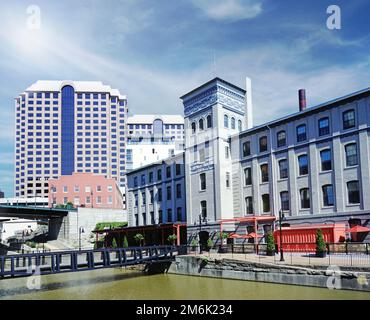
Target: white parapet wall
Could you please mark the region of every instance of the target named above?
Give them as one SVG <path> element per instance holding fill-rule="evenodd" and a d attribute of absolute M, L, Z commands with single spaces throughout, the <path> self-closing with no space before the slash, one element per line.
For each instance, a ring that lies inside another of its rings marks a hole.
<path fill-rule="evenodd" d="M 89 242 L 91 236 L 91 232 L 95 229 L 96 224 L 102 222 L 127 222 L 127 214 L 125 210 L 119 209 L 112 209 L 78 208 L 78 211 L 70 211 L 67 217 L 64 218 L 60 229 L 58 239 L 66 240 L 66 241 L 77 246 L 79 239 L 79 231 L 81 227 L 83 229 L 83 233 L 81 233 L 81 241 L 84 246 Z"/>

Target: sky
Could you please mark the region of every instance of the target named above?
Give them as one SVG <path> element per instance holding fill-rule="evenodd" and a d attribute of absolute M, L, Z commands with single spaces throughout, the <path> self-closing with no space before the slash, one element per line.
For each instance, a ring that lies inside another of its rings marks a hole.
<path fill-rule="evenodd" d="M 277 0 L 116 0 L 11 1 L 0 0 L 0 188 L 8 197 L 13 196 L 14 154 L 14 98 L 37 80 L 97 80 L 116 88 L 123 94 L 127 95 L 130 114 L 184 114 L 179 97 L 192 89 L 217 76 L 245 88 L 245 76 L 251 78 L 252 86 L 254 125 L 259 124 L 296 112 L 298 108 L 297 89 L 305 88 L 309 107 L 370 86 L 370 2 L 366 0 L 313 0 L 309 1 Z M 332 30 L 327 27 L 327 7 L 333 4 L 339 6 L 341 15 L 341 28 Z M 40 28 L 34 29 L 29 27 L 33 17 L 27 10 L 31 4 L 40 8 Z"/>

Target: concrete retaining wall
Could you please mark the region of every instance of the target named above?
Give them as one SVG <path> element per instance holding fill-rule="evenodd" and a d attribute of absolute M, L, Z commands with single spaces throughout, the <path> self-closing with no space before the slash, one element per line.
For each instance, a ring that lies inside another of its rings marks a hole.
<path fill-rule="evenodd" d="M 342 271 L 338 274 L 328 268 L 324 270 L 313 269 L 301 267 L 276 265 L 272 264 L 258 263 L 224 259 L 206 259 L 200 257 L 186 256 L 178 256 L 175 261 L 171 265 L 168 272 L 176 274 L 222 278 L 256 281 L 275 283 L 328 288 L 328 284 L 336 286 L 341 285 L 341 289 L 366 291 L 370 291 L 370 272 L 348 271 Z"/>

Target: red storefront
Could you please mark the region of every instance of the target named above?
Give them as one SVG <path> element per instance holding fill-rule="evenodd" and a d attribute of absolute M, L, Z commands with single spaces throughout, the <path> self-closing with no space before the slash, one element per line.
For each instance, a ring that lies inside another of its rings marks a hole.
<path fill-rule="evenodd" d="M 282 227 L 282 246 L 284 251 L 289 252 L 314 252 L 316 249 L 316 233 L 318 229 L 322 230 L 324 241 L 327 243 L 333 243 L 342 242 L 345 240 L 346 232 L 346 227 L 345 223 L 337 223 L 333 224 L 318 224 L 312 225 L 300 226 Z M 274 233 L 275 242 L 280 251 L 280 233 L 278 229 Z"/>

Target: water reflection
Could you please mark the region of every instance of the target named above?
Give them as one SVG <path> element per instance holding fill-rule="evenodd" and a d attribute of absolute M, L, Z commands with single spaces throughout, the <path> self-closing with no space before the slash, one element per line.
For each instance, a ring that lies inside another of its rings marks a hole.
<path fill-rule="evenodd" d="M 341 291 L 318 288 L 284 285 L 235 280 L 184 276 L 168 274 L 162 274 L 148 276 L 136 271 L 121 269 L 103 269 L 99 270 L 41 276 L 41 290 L 28 290 L 27 285 L 27 278 L 4 279 L 0 281 L 0 299 L 125 299 L 235 299 L 365 299 L 370 300 L 370 293 L 353 291 Z"/>

